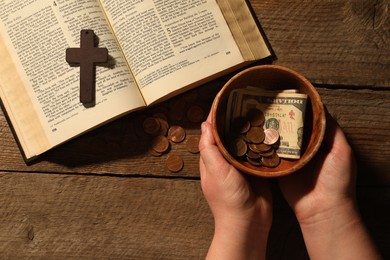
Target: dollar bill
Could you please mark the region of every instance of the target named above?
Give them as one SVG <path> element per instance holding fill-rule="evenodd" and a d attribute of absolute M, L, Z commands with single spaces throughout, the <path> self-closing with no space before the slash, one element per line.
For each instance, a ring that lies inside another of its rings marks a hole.
<path fill-rule="evenodd" d="M 256 108 L 264 112 L 265 120 L 264 129 L 273 128 L 279 132 L 280 138 L 280 145 L 276 152 L 282 158 L 299 159 L 301 155 L 301 151 L 303 136 L 304 122 L 307 100 L 307 95 L 293 91 L 259 91 L 259 89 L 247 88 L 235 90 L 231 97 L 230 108 L 227 109 L 227 119 L 231 122 L 238 117 L 245 116 L 250 109 Z M 230 128 L 230 123 L 226 126 Z"/>

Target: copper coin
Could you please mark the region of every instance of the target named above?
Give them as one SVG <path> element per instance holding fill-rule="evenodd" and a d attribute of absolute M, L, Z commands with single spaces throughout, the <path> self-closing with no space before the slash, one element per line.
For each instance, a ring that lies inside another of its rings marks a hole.
<path fill-rule="evenodd" d="M 166 165 L 169 171 L 175 173 L 181 171 L 184 165 L 183 159 L 179 156 L 175 155 L 169 155 L 166 162 Z"/>
<path fill-rule="evenodd" d="M 272 149 L 272 147 L 263 143 L 258 143 L 260 144 L 249 144 L 249 148 L 253 151 L 258 153 L 265 152 L 266 152 Z"/>
<path fill-rule="evenodd" d="M 152 146 L 153 150 L 154 150 L 158 153 L 163 153 L 167 151 L 169 147 L 169 142 L 167 138 L 165 136 L 159 135 L 160 136 L 156 136 L 152 141 Z"/>
<path fill-rule="evenodd" d="M 187 116 L 188 120 L 194 123 L 198 123 L 202 121 L 204 117 L 204 110 L 199 106 L 198 106 L 194 105 L 196 106 L 191 106 L 187 111 Z"/>
<path fill-rule="evenodd" d="M 264 141 L 265 135 L 263 128 L 259 127 L 251 127 L 249 131 L 247 132 L 246 137 L 251 141 L 249 142 L 256 143 L 260 143 Z"/>
<path fill-rule="evenodd" d="M 270 149 L 269 151 L 264 152 L 260 152 L 260 155 L 264 157 L 270 157 L 275 153 L 274 149 Z"/>
<path fill-rule="evenodd" d="M 262 165 L 267 166 L 265 167 L 270 167 L 272 168 L 278 166 L 280 163 L 280 159 L 277 153 L 273 153 L 273 155 L 269 157 L 262 157 L 261 160 Z"/>
<path fill-rule="evenodd" d="M 146 133 L 143 127 L 144 118 L 136 117 L 133 122 L 134 122 L 134 126 L 133 127 L 135 132 L 135 136 L 141 140 L 148 140 L 150 139 L 150 135 Z"/>
<path fill-rule="evenodd" d="M 156 152 L 151 146 L 148 151 L 150 155 L 151 155 L 155 157 L 163 156 L 162 155 L 163 153 Z"/>
<path fill-rule="evenodd" d="M 169 125 L 167 121 L 164 119 L 159 117 L 155 118 L 159 121 L 160 125 L 160 129 L 158 135 L 163 135 L 163 136 L 167 135 L 168 129 L 169 129 Z"/>
<path fill-rule="evenodd" d="M 253 150 L 248 150 L 246 154 L 247 158 L 254 159 L 260 159 L 262 157 L 261 154 L 251 151 Z"/>
<path fill-rule="evenodd" d="M 199 153 L 199 140 L 200 140 L 199 136 L 191 136 L 187 139 L 186 143 L 186 147 L 189 152 L 194 154 Z"/>
<path fill-rule="evenodd" d="M 260 166 L 262 165 L 260 160 L 258 159 L 254 159 L 247 157 L 248 162 L 253 165 L 256 166 Z"/>
<path fill-rule="evenodd" d="M 158 134 L 160 130 L 160 125 L 159 121 L 155 118 L 151 117 L 147 117 L 143 122 L 142 127 L 143 125 L 143 130 L 148 134 L 154 136 Z"/>
<path fill-rule="evenodd" d="M 185 139 L 186 135 L 185 129 L 178 125 L 174 125 L 170 127 L 168 131 L 168 139 L 175 143 L 179 143 L 183 141 Z"/>
<path fill-rule="evenodd" d="M 279 135 L 278 131 L 272 128 L 271 128 L 264 130 L 265 137 L 264 142 L 264 143 L 268 145 L 272 145 L 278 142 L 280 136 Z"/>
<path fill-rule="evenodd" d="M 238 117 L 234 119 L 232 123 L 232 128 L 234 133 L 243 134 L 248 132 L 251 126 L 249 121 L 246 118 L 242 117 Z"/>
<path fill-rule="evenodd" d="M 157 112 L 153 114 L 154 119 L 155 118 L 159 118 L 162 119 L 166 121 L 168 121 L 168 117 L 162 112 Z"/>
<path fill-rule="evenodd" d="M 254 126 L 263 126 L 265 119 L 264 114 L 261 110 L 254 108 L 247 112 L 247 117 L 250 122 L 251 125 Z"/>
<path fill-rule="evenodd" d="M 232 154 L 237 157 L 240 157 L 245 155 L 247 151 L 247 145 L 245 141 L 241 138 L 236 138 L 230 142 L 229 149 Z"/>

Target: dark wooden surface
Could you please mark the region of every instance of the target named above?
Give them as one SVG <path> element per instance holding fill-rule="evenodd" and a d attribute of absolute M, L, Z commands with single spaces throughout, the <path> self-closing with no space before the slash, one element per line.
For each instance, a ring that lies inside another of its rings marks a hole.
<path fill-rule="evenodd" d="M 172 106 L 181 100 L 192 100 L 186 104 L 200 104 L 207 112 L 216 93 L 229 77 L 229 75 L 148 110 L 131 114 L 50 151 L 33 164 L 25 165 L 3 114 L 0 112 L 0 258 L 11 259 L 26 258 L 99 259 L 204 259 L 213 233 L 213 220 L 200 188 L 198 163 L 199 155 L 194 155 L 186 151 L 185 143 L 172 145 L 169 153 L 183 156 L 185 166 L 182 171 L 172 174 L 165 167 L 166 154 L 161 157 L 151 157 L 146 150 L 149 140 L 137 131 L 141 119 L 158 111 L 169 113 Z M 390 53 L 390 39 L 389 0 L 304 1 L 292 0 L 285 1 L 251 0 L 252 6 L 277 57 L 273 63 L 291 68 L 306 76 L 316 87 L 325 105 L 342 127 L 355 151 L 359 166 L 358 184 L 357 189 L 359 206 L 362 215 L 380 250 L 386 258 L 390 258 L 390 204 Z M 268 259 L 308 259 L 299 227 L 291 211 L 273 183 L 275 190 L 274 225 L 269 238 Z M 175 122 L 185 127 L 188 136 L 200 134 L 200 124 L 183 119 Z"/>

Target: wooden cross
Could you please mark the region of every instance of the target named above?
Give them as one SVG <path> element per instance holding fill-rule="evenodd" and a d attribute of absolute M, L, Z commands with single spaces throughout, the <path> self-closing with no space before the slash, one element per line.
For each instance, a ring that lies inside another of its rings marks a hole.
<path fill-rule="evenodd" d="M 68 48 L 66 51 L 66 61 L 71 64 L 79 64 L 80 68 L 80 101 L 84 104 L 94 104 L 95 100 L 95 82 L 94 78 L 95 74 L 95 66 L 98 63 L 103 63 L 107 62 L 108 58 L 108 52 L 107 48 L 95 48 L 94 43 L 94 34 L 93 30 L 81 30 L 80 41 L 80 48 Z"/>

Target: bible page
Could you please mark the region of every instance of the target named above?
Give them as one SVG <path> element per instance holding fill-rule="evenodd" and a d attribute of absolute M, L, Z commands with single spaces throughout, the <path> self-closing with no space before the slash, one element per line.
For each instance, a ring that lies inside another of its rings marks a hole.
<path fill-rule="evenodd" d="M 215 0 L 132 0 L 128 1 L 100 0 L 104 10 L 127 60 L 147 104 L 151 103 L 173 92 L 191 84 L 202 80 L 244 62 L 243 58 L 235 42 L 219 7 Z"/>
<path fill-rule="evenodd" d="M 25 148 L 33 156 L 86 131 L 103 122 L 121 114 L 146 105 L 135 83 L 124 58 L 101 10 L 99 3 L 95 0 L 79 0 L 75 1 L 59 0 L 0 0 L 0 52 L 5 61 L 0 67 L 0 73 L 7 71 L 8 75 L 0 74 L 1 96 L 10 112 L 13 125 L 20 129 L 17 132 L 23 146 L 34 146 Z M 80 48 L 80 29 L 93 29 L 100 43 L 96 47 L 104 47 L 108 48 L 110 58 L 108 64 L 103 67 L 96 66 L 96 106 L 89 108 L 84 107 L 79 101 L 79 66 L 71 67 L 65 60 L 66 49 L 70 47 Z"/>

